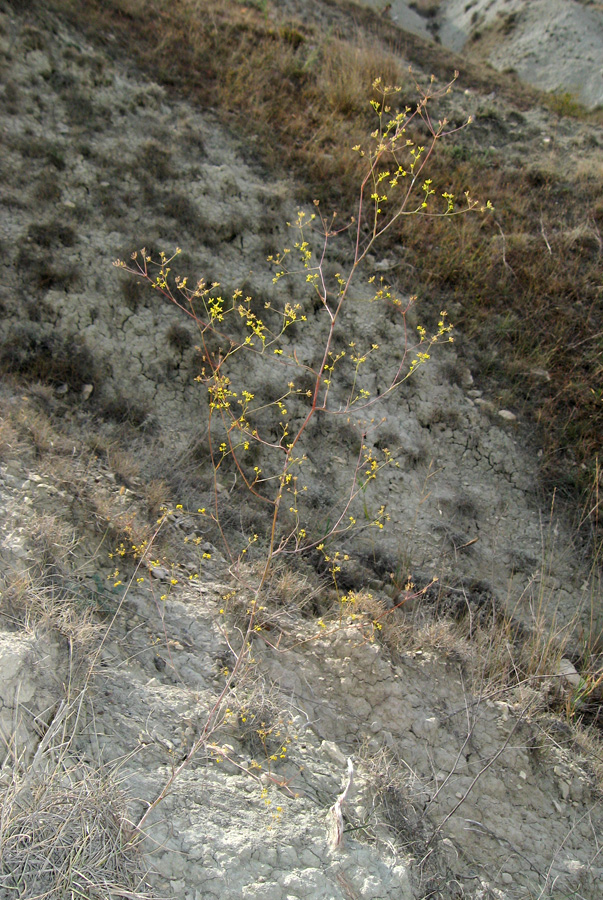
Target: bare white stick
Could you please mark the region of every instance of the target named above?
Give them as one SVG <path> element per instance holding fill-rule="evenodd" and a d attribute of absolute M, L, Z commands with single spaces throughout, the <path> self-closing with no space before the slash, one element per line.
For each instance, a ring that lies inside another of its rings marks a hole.
<path fill-rule="evenodd" d="M 329 815 L 332 820 L 331 827 L 332 831 L 331 843 L 333 850 L 342 844 L 344 827 L 343 822 L 343 814 L 342 810 L 353 781 L 354 770 L 353 766 L 352 759 L 348 757 L 347 764 L 347 770 L 348 774 L 347 781 L 345 788 L 329 811 Z"/>
<path fill-rule="evenodd" d="M 541 232 L 542 236 L 547 248 L 549 255 L 552 255 L 552 249 L 550 244 L 548 240 L 544 228 L 544 224 L 543 217 L 542 214 L 540 220 Z"/>

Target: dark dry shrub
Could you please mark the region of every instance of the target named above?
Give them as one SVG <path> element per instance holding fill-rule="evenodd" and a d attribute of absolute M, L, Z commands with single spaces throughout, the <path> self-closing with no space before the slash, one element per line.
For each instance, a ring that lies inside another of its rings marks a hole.
<path fill-rule="evenodd" d="M 166 333 L 166 341 L 175 351 L 182 352 L 192 345 L 193 341 L 193 338 L 189 330 L 183 326 L 178 324 L 172 324 Z"/>
<path fill-rule="evenodd" d="M 28 380 L 44 382 L 57 385 L 67 384 L 73 391 L 79 391 L 85 383 L 98 383 L 99 373 L 93 357 L 82 338 L 74 335 L 61 335 L 52 330 L 50 326 L 29 322 L 20 322 L 10 327 L 8 334 L 0 346 L 0 370 L 20 375 Z"/>
<path fill-rule="evenodd" d="M 10 115 L 16 115 L 20 110 L 20 106 L 22 99 L 21 93 L 19 87 L 12 82 L 6 81 L 2 95 L 2 102 L 6 113 Z"/>
<path fill-rule="evenodd" d="M 24 135 L 13 141 L 12 145 L 16 151 L 20 153 L 23 158 L 28 159 L 46 159 L 50 165 L 59 171 L 63 171 L 66 165 L 63 151 L 61 147 L 53 141 L 49 141 L 43 138 L 37 138 L 32 135 Z"/>
<path fill-rule="evenodd" d="M 135 429 L 139 429 L 148 430 L 151 426 L 151 420 L 148 407 L 143 403 L 121 395 L 118 395 L 102 401 L 99 408 L 99 412 L 102 417 L 107 420 L 112 421 L 119 425 L 128 425 Z"/>
<path fill-rule="evenodd" d="M 302 34 L 295 28 L 290 25 L 286 25 L 280 28 L 279 33 L 284 42 L 290 45 L 295 51 L 301 44 L 305 43 L 306 39 L 304 35 Z"/>
<path fill-rule="evenodd" d="M 404 460 L 404 468 L 407 470 L 415 468 L 421 463 L 427 463 L 429 460 L 428 452 L 424 441 L 416 439 L 405 445 L 402 449 Z"/>
<path fill-rule="evenodd" d="M 33 323 L 40 323 L 45 322 L 48 328 L 48 323 L 56 316 L 52 308 L 45 300 L 38 298 L 24 297 L 24 309 L 28 320 Z"/>
<path fill-rule="evenodd" d="M 501 17 L 500 29 L 505 36 L 511 34 L 517 25 L 519 16 L 517 11 L 512 13 L 502 14 Z"/>
<path fill-rule="evenodd" d="M 80 69 L 89 70 L 95 76 L 100 76 L 104 71 L 106 67 L 106 62 L 102 57 L 91 54 L 84 54 L 78 49 L 70 48 L 66 48 L 64 52 L 64 58 L 73 60 Z M 99 84 L 98 78 L 94 78 L 92 83 Z"/>
<path fill-rule="evenodd" d="M 56 258 L 54 254 L 43 252 L 30 245 L 21 249 L 17 257 L 16 265 L 19 276 L 23 284 L 29 289 L 33 288 L 41 291 L 58 290 L 62 289 L 67 291 L 78 283 L 79 275 L 75 266 Z"/>
<path fill-rule="evenodd" d="M 165 149 L 155 141 L 149 141 L 138 154 L 137 161 L 135 168 L 135 173 L 146 173 L 161 182 L 173 176 L 173 168 L 171 162 L 171 155 L 169 151 Z"/>
<path fill-rule="evenodd" d="M 275 257 L 280 251 L 282 241 L 280 235 L 266 234 L 262 244 L 261 255 L 264 259 L 268 259 L 268 257 Z"/>
<path fill-rule="evenodd" d="M 47 223 L 37 223 L 30 225 L 27 231 L 27 240 L 32 242 L 42 247 L 48 248 L 59 245 L 65 247 L 70 247 L 74 245 L 76 241 L 76 233 L 72 227 L 59 220 L 54 220 Z"/>
<path fill-rule="evenodd" d="M 46 45 L 46 38 L 42 31 L 33 26 L 25 26 L 21 33 L 21 39 L 23 48 L 28 51 L 36 51 L 43 50 Z"/>
<path fill-rule="evenodd" d="M 375 432 L 375 447 L 381 451 L 386 449 L 393 453 L 400 448 L 400 433 L 395 427 L 385 423 Z"/>
<path fill-rule="evenodd" d="M 131 487 L 140 474 L 140 463 L 135 454 L 112 445 L 107 452 L 107 461 L 119 484 L 123 484 L 127 487 Z"/>
<path fill-rule="evenodd" d="M 525 170 L 524 176 L 528 185 L 533 188 L 544 188 L 559 182 L 560 178 L 556 172 L 546 166 L 542 166 L 535 163 Z"/>
<path fill-rule="evenodd" d="M 452 359 L 448 358 L 442 365 L 442 375 L 447 383 L 461 387 L 467 387 L 467 380 L 469 376 L 469 370 L 463 359 L 456 357 Z"/>
<path fill-rule="evenodd" d="M 120 198 L 116 193 L 113 187 L 110 188 L 99 186 L 95 192 L 94 205 L 96 211 L 101 213 L 106 222 L 113 216 L 118 220 L 127 214 L 127 210 Z M 120 230 L 119 226 L 114 230 Z"/>
<path fill-rule="evenodd" d="M 160 478 L 154 478 L 149 481 L 144 483 L 143 491 L 149 514 L 154 517 L 158 516 L 162 508 L 168 506 L 170 502 L 170 488 L 164 479 Z"/>
<path fill-rule="evenodd" d="M 247 229 L 247 222 L 240 217 L 234 215 L 227 218 L 221 219 L 210 226 L 208 225 L 199 236 L 204 245 L 212 249 L 217 248 L 226 243 L 233 243 L 242 236 L 243 231 Z"/>
<path fill-rule="evenodd" d="M 53 173 L 51 177 L 48 171 L 43 171 L 34 189 L 34 195 L 35 199 L 44 202 L 53 203 L 61 199 L 62 194 L 62 190 L 57 181 Z"/>
<path fill-rule="evenodd" d="M 347 450 L 355 459 L 360 454 L 362 446 L 362 431 L 351 423 L 344 419 L 336 419 L 336 445 L 341 448 Z"/>
<path fill-rule="evenodd" d="M 198 209 L 194 203 L 188 196 L 175 193 L 177 194 L 169 194 L 166 198 L 162 200 L 162 208 L 165 215 L 175 219 L 179 227 L 193 232 L 199 230 L 203 225 L 203 221 Z"/>
<path fill-rule="evenodd" d="M 453 428 L 458 427 L 461 423 L 462 417 L 459 410 L 444 406 L 438 407 L 437 405 L 433 410 L 430 417 L 425 423 L 426 427 L 433 425 L 438 425 Z"/>
<path fill-rule="evenodd" d="M 134 312 L 140 305 L 144 305 L 150 293 L 142 282 L 131 279 L 122 278 L 120 286 L 123 297 L 128 307 Z"/>
<path fill-rule="evenodd" d="M 105 159 L 98 154 L 93 147 L 92 147 L 86 142 L 81 142 L 78 147 L 79 152 L 85 160 L 92 161 L 97 161 L 99 165 L 105 163 Z"/>
<path fill-rule="evenodd" d="M 46 153 L 46 158 L 49 164 L 59 171 L 63 171 L 65 169 L 66 165 L 64 154 L 60 148 L 56 146 L 51 146 Z"/>
<path fill-rule="evenodd" d="M 67 117 L 70 123 L 75 126 L 83 127 L 87 127 L 97 126 L 100 121 L 108 119 L 109 111 L 96 105 L 89 97 L 78 89 L 74 87 L 64 92 L 63 96 Z"/>
<path fill-rule="evenodd" d="M 53 67 L 50 71 L 45 73 L 43 77 L 54 90 L 59 93 L 63 93 L 75 88 L 77 84 L 75 76 L 68 72 L 65 67 L 55 68 Z"/>
<path fill-rule="evenodd" d="M 205 145 L 202 136 L 195 132 L 186 133 L 185 141 L 192 150 L 197 152 L 199 156 L 205 156 Z"/>
<path fill-rule="evenodd" d="M 478 498 L 468 494 L 459 494 L 455 496 L 453 503 L 453 509 L 457 516 L 467 519 L 477 518 L 479 513 L 480 507 Z"/>
<path fill-rule="evenodd" d="M 154 480 L 167 485 L 167 495 L 174 502 L 179 502 L 185 496 L 187 505 L 191 508 L 200 508 L 207 502 L 207 495 L 211 482 L 207 460 L 207 447 L 200 441 L 191 441 L 185 451 L 175 459 L 170 458 L 169 463 L 165 453 L 159 447 L 150 460 L 148 472 L 152 484 Z M 195 459 L 195 454 L 199 455 L 200 459 Z"/>
<path fill-rule="evenodd" d="M 164 204 L 167 198 L 166 192 L 162 191 L 158 184 L 157 180 L 149 176 L 145 170 L 138 169 L 137 174 L 141 188 L 139 195 L 139 204 L 144 207 L 147 207 L 146 216 L 148 221 L 150 210 L 163 214 L 164 210 Z M 160 221 L 159 224 L 158 233 L 163 233 L 162 224 Z"/>

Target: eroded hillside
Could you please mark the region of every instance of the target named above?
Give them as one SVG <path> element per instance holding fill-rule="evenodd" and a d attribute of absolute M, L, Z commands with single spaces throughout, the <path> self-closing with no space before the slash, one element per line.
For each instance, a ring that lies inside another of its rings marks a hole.
<path fill-rule="evenodd" d="M 529 381 L 525 407 L 504 387 L 505 339 L 514 328 L 501 310 L 494 330 L 475 340 L 459 292 L 466 253 L 481 236 L 489 241 L 493 273 L 512 267 L 519 282 L 517 247 L 503 229 L 476 215 L 475 223 L 447 235 L 459 247 L 459 273 L 446 287 L 439 238 L 426 224 L 416 231 L 429 263 L 421 271 L 399 240 L 374 245 L 354 280 L 354 301 L 332 346 L 370 350 L 361 370 L 362 389 L 372 396 L 369 414 L 342 414 L 357 379 L 334 375 L 324 413 L 304 435 L 299 492 L 277 536 L 284 547 L 262 579 L 272 519 L 258 498 L 259 470 L 271 473 L 270 446 L 302 420 L 323 345 L 326 308 L 308 294 L 306 273 L 274 283 L 275 269 L 263 262 L 289 245 L 298 205 L 310 217 L 312 187 L 286 176 L 280 147 L 266 152 L 266 122 L 255 139 L 223 115 L 226 104 L 207 109 L 208 93 L 182 90 L 182 59 L 174 46 L 171 70 L 155 56 L 156 82 L 143 55 L 159 49 L 137 46 L 139 69 L 123 48 L 145 20 L 125 4 L 103 33 L 94 33 L 95 3 L 83 4 L 80 31 L 70 3 L 56 4 L 61 16 L 34 5 L 3 5 L 2 555 L 1 726 L 5 743 L 0 885 L 7 896 L 264 897 L 279 898 L 596 896 L 602 875 L 597 836 L 601 830 L 600 665 L 596 490 L 578 508 L 542 488 L 542 437 L 531 425 L 531 400 L 546 407 L 548 384 L 557 375 L 523 356 L 518 371 Z M 142 247 L 156 260 L 160 252 L 184 248 L 172 267 L 193 282 L 221 283 L 210 296 L 252 297 L 243 320 L 300 304 L 276 352 L 232 357 L 230 387 L 274 405 L 256 413 L 262 435 L 272 435 L 240 460 L 216 427 L 202 381 L 210 354 L 228 352 L 221 326 L 209 332 L 140 280 L 113 268 Z M 553 171 L 564 154 L 600 145 L 596 122 L 577 127 L 537 107 L 518 110 L 505 97 L 481 92 L 478 73 L 471 87 L 456 86 L 440 107 L 460 125 L 473 115 L 477 126 L 463 132 L 433 172 L 438 179 L 450 159 L 499 173 L 499 151 L 516 145 L 516 164 L 532 149 L 531 177 Z M 384 45 L 381 58 L 360 35 L 352 53 L 338 45 L 316 82 L 327 83 L 332 109 L 343 108 L 366 138 L 362 91 L 369 91 L 375 57 L 401 70 L 409 60 Z M 263 11 L 243 8 L 239 33 L 284 42 L 291 50 L 291 84 L 304 84 L 313 33 L 346 23 L 346 4 L 314 4 L 315 23 L 280 19 L 276 4 Z M 444 306 L 457 326 L 455 343 L 431 347 L 431 358 L 388 396 L 380 396 L 380 384 L 404 360 L 405 332 L 424 323 L 430 335 Z M 420 299 L 407 316 L 368 302 L 370 277 L 381 279 L 406 308 L 409 283 L 415 279 Z M 314 156 L 315 167 L 304 171 L 334 178 L 337 154 L 319 129 L 320 155 L 309 143 L 295 147 L 295 167 Z M 328 243 L 324 275 L 333 279 L 351 263 L 348 233 Z M 576 265 L 597 255 L 596 222 L 590 219 L 573 243 Z M 328 535 L 341 510 L 358 524 L 319 550 L 321 535 Z M 541 245 L 555 260 L 567 233 L 553 235 L 542 217 Z M 206 4 L 205 32 L 218 42 L 224 9 Z M 357 171 L 351 163 L 336 192 L 341 205 L 351 202 Z M 247 71 L 244 58 L 219 88 L 227 93 Z M 575 466 L 590 473 L 592 431 Z M 344 83 L 333 60 L 356 61 Z M 215 77 L 209 67 L 195 69 L 201 87 Z"/>

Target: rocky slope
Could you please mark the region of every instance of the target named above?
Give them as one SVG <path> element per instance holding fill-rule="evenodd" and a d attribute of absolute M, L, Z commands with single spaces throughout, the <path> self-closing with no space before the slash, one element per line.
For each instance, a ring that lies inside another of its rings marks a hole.
<path fill-rule="evenodd" d="M 53 889 L 59 871 L 92 896 L 117 896 L 119 890 L 165 897 L 367 898 L 597 896 L 603 872 L 598 843 L 603 818 L 595 774 L 597 745 L 578 747 L 573 729 L 545 712 L 553 696 L 563 694 L 569 711 L 578 701 L 553 652 L 546 669 L 512 690 L 492 672 L 512 667 L 520 636 L 535 627 L 534 653 L 545 653 L 550 635 L 569 639 L 567 653 L 574 652 L 599 600 L 589 564 L 576 550 L 571 520 L 543 506 L 537 482 L 537 448 L 515 415 L 489 401 L 466 357 L 445 346 L 396 395 L 376 405 L 373 450 L 394 447 L 400 466 L 384 469 L 366 503 L 390 514 L 383 536 L 367 531 L 348 539 L 342 582 L 352 602 L 337 601 L 310 564 L 277 572 L 262 596 L 265 607 L 234 685 L 228 682 L 245 627 L 256 562 L 233 567 L 212 523 L 195 511 L 211 506 L 213 483 L 205 442 L 208 419 L 199 374 L 198 333 L 179 311 L 111 266 L 138 248 L 186 250 L 182 271 L 275 302 L 278 293 L 263 259 L 288 241 L 285 221 L 294 219 L 296 186 L 269 174 L 215 114 L 202 112 L 148 79 L 117 54 L 112 59 L 53 15 L 3 3 L 0 22 L 3 59 L 2 358 L 0 457 L 2 628 L 0 647 L 0 726 L 5 744 L 1 896 L 31 897 Z M 349 488 L 356 436 L 334 419 L 308 436 L 308 519 L 323 524 Z M 252 532 L 264 533 L 265 517 L 219 474 L 219 500 L 231 547 L 241 549 Z M 367 376 L 375 381 L 390 362 L 396 329 L 359 304 L 348 318 L 349 338 L 377 337 Z M 271 398 L 282 372 L 263 357 L 252 370 L 233 370 Z M 290 339 L 299 359 L 311 358 L 322 331 L 318 315 Z M 350 758 L 355 776 L 346 798 L 344 840 L 335 845 L 333 808 L 348 779 Z M 136 846 L 128 826 L 144 816 L 144 842 Z M 63 809 L 65 843 L 56 835 L 55 809 Z M 535 110 L 529 128 L 546 130 L 545 114 Z M 388 271 L 396 260 L 373 257 L 376 272 Z M 183 764 L 164 800 L 148 809 Z M 409 575 L 417 585 L 398 606 Z M 154 526 L 164 501 L 172 511 Z M 112 853 L 97 849 L 112 834 Z M 22 843 L 25 812 L 31 841 Z M 463 636 L 454 631 L 466 609 Z M 345 244 L 331 262 L 341 265 Z"/>
<path fill-rule="evenodd" d="M 430 37 L 469 58 L 485 60 L 499 71 L 514 69 L 521 79 L 543 90 L 561 94 L 568 93 L 589 108 L 600 107 L 603 103 L 603 7 L 600 3 L 577 0 L 493 0 L 418 0 L 414 2 L 399 0 L 387 4 L 377 0 L 365 4 L 381 10 L 402 28 L 424 37 Z"/>

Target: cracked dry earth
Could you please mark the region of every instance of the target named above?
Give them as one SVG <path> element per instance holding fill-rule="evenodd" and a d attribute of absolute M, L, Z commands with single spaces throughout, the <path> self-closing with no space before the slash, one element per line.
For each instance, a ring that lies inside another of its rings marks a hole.
<path fill-rule="evenodd" d="M 234 586 L 215 534 L 184 511 L 172 514 L 166 527 L 166 566 L 127 589 L 113 587 L 110 537 L 102 542 L 99 521 L 137 523 L 145 518 L 150 485 L 163 478 L 179 501 L 192 510 L 209 503 L 209 483 L 198 448 L 208 421 L 197 382 L 195 333 L 175 309 L 120 277 L 110 264 L 138 247 L 184 248 L 190 272 L 270 299 L 276 290 L 261 261 L 286 241 L 285 220 L 295 217 L 294 185 L 274 180 L 215 116 L 188 106 L 124 62 L 103 55 L 57 19 L 0 4 L 2 56 L 2 358 L 36 379 L 50 376 L 51 388 L 3 380 L 0 483 L 2 590 L 41 567 L 44 591 L 56 584 L 59 600 L 80 601 L 98 614 L 84 636 L 63 613 L 58 630 L 37 626 L 17 609 L 3 616 L 0 640 L 0 729 L 7 748 L 4 768 L 31 764 L 58 716 L 108 624 L 67 755 L 84 768 L 109 767 L 128 795 L 130 820 L 137 822 L 194 744 L 221 692 L 247 602 L 245 588 Z M 253 636 L 250 663 L 236 685 L 221 727 L 177 778 L 166 798 L 146 816 L 142 883 L 155 897 L 288 900 L 417 900 L 428 897 L 601 897 L 603 813 L 590 761 L 575 748 L 569 725 L 546 717 L 547 680 L 508 693 L 473 678 L 434 617 L 425 648 L 410 635 L 427 621 L 422 610 L 397 610 L 399 629 L 384 627 L 375 637 L 346 614 L 330 619 L 303 596 L 315 590 L 310 574 L 300 573 L 301 585 L 270 589 L 264 635 Z M 507 609 L 523 626 L 578 627 L 590 614 L 593 589 L 587 565 L 575 549 L 570 518 L 544 508 L 537 486 L 536 448 L 515 416 L 491 403 L 465 359 L 448 346 L 373 414 L 386 420 L 373 438 L 397 449 L 398 467 L 384 470 L 369 503 L 386 507 L 391 520 L 380 539 L 352 538 L 346 587 L 370 590 L 382 610 L 392 605 L 388 574 L 403 565 L 421 585 L 436 577 L 478 620 L 481 607 Z M 350 431 L 335 420 L 323 422 L 307 440 L 310 513 L 321 517 L 345 492 L 354 455 Z M 375 323 L 362 303 L 349 316 L 350 335 L 374 334 L 380 345 L 370 361 L 369 381 L 387 366 L 397 337 L 393 323 Z M 331 809 L 346 784 L 348 758 L 356 771 L 345 805 L 345 841 L 333 847 Z M 290 338 L 300 359 L 311 359 L 321 323 L 310 321 L 305 331 Z M 4 868 L 1 897 L 34 896 Z M 275 372 L 262 359 L 251 376 L 269 393 Z M 230 527 L 257 525 L 256 511 L 233 509 Z M 373 258 L 374 267 L 386 271 L 392 261 Z M 231 485 L 220 485 L 228 506 Z"/>

